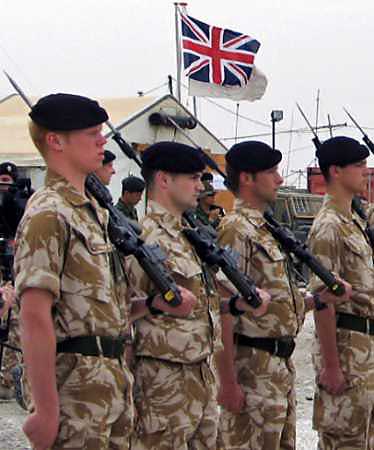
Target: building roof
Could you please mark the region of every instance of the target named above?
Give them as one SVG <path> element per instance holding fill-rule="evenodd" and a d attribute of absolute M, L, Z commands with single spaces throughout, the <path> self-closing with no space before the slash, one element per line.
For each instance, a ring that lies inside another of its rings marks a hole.
<path fill-rule="evenodd" d="M 32 142 L 28 132 L 28 115 L 29 109 L 20 97 L 17 95 L 0 102 L 0 160 L 11 160 L 22 166 L 35 166 L 44 165 L 43 160 Z M 99 103 L 107 110 L 112 122 L 116 124 L 153 101 L 153 97 L 133 97 L 131 98 L 110 98 L 98 99 Z M 37 99 L 31 96 L 30 100 L 34 103 Z"/>

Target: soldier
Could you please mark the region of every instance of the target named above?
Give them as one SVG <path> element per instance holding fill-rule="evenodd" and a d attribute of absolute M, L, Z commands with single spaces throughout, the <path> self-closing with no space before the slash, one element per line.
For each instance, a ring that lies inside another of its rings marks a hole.
<path fill-rule="evenodd" d="M 365 233 L 365 224 L 351 208 L 352 197 L 364 190 L 368 174 L 365 160 L 369 155 L 368 149 L 355 140 L 347 137 L 334 137 L 324 142 L 317 152 L 319 164 L 327 185 L 327 193 L 322 207 L 315 219 L 309 237 L 310 248 L 326 267 L 343 277 L 351 284 L 353 289 L 351 302 L 344 304 L 332 306 L 315 316 L 315 321 L 317 334 L 313 356 L 316 373 L 313 424 L 319 435 L 319 449 L 324 450 L 336 449 L 367 450 L 374 448 L 374 285 L 373 250 Z M 321 283 L 315 276 L 310 279 L 310 288 L 315 292 L 321 287 Z"/>
<path fill-rule="evenodd" d="M 233 247 L 239 254 L 240 265 L 243 271 L 253 278 L 258 287 L 266 290 L 271 296 L 268 313 L 258 319 L 244 312 L 235 323 L 229 315 L 223 316 L 224 350 L 217 360 L 221 384 L 218 400 L 223 406 L 220 423 L 221 444 L 225 450 L 252 449 L 278 450 L 283 449 L 295 449 L 295 372 L 291 357 L 295 345 L 294 339 L 303 323 L 305 309 L 311 309 L 314 303 L 311 294 L 304 300 L 290 275 L 290 262 L 267 228 L 263 213 L 268 204 L 276 199 L 277 190 L 283 181 L 277 170 L 282 157 L 281 153 L 260 142 L 252 141 L 234 145 L 226 155 L 226 170 L 228 183 L 236 198 L 234 210 L 223 219 L 218 229 L 220 244 Z M 334 301 L 333 296 L 324 291 L 321 295 L 324 301 Z"/>
<path fill-rule="evenodd" d="M 27 387 L 32 392 L 29 404 L 31 414 L 25 422 L 24 431 L 35 450 L 58 449 L 128 449 L 132 410 L 132 378 L 123 359 L 123 337 L 129 329 L 129 313 L 125 298 L 127 287 L 125 276 L 117 253 L 113 251 L 107 232 L 108 215 L 85 190 L 85 181 L 87 174 L 98 169 L 102 164 L 106 140 L 102 134 L 102 123 L 108 119 L 107 113 L 97 102 L 81 96 L 66 94 L 53 94 L 40 99 L 31 111 L 30 136 L 44 158 L 48 169 L 45 186 L 31 198 L 16 237 L 15 273 L 16 292 L 21 304 L 22 346 L 24 356 Z M 158 296 L 153 302 L 160 309 L 163 305 Z"/>
<path fill-rule="evenodd" d="M 204 189 L 200 194 L 198 201 L 198 205 L 196 209 L 196 215 L 199 220 L 205 225 L 209 225 L 216 229 L 220 221 L 220 212 L 217 206 L 214 204 L 216 191 L 215 191 L 213 186 L 207 181 L 203 181 Z"/>
<path fill-rule="evenodd" d="M 108 150 L 104 150 L 104 158 L 102 163 L 102 167 L 101 167 L 95 171 L 95 173 L 104 185 L 108 186 L 110 183 L 112 176 L 116 173 L 114 167 L 113 168 L 113 163 L 116 158 L 115 154 Z"/>
<path fill-rule="evenodd" d="M 137 211 L 135 207 L 140 201 L 145 187 L 145 183 L 140 177 L 130 176 L 122 180 L 122 191 L 121 196 L 117 202 L 116 207 L 125 215 L 131 220 L 138 221 L 138 215 Z"/>
<path fill-rule="evenodd" d="M 167 262 L 177 282 L 192 291 L 197 298 L 197 304 L 190 316 L 184 319 L 177 319 L 167 316 L 162 318 L 155 309 L 154 314 L 136 322 L 136 334 L 135 345 L 136 361 L 135 366 L 136 404 L 139 421 L 132 444 L 132 450 L 160 450 L 215 449 L 218 417 L 216 398 L 216 382 L 211 363 L 213 355 L 221 348 L 220 301 L 215 291 L 211 273 L 203 268 L 192 247 L 183 235 L 182 214 L 185 210 L 196 206 L 197 198 L 202 189 L 200 174 L 205 165 L 198 150 L 177 142 L 160 142 L 149 147 L 142 155 L 143 165 L 142 174 L 145 180 L 149 200 L 147 214 L 143 221 L 143 237 L 147 243 L 158 243 L 168 256 Z M 151 295 L 153 289 L 150 281 L 139 269 L 138 264 L 132 264 L 132 272 L 137 280 L 137 288 Z M 242 303 L 242 308 L 247 309 Z"/>
<path fill-rule="evenodd" d="M 10 240 L 14 238 L 15 231 L 19 221 L 23 213 L 23 209 L 15 201 L 13 189 L 18 178 L 18 168 L 14 163 L 7 161 L 0 165 L 0 237 L 7 240 L 9 246 Z M 11 371 L 19 362 L 16 352 L 4 346 L 2 353 L 2 361 L 0 361 L 0 399 L 8 400 L 14 398 L 14 383 Z M 15 303 L 11 302 L 11 319 L 9 323 L 9 331 L 7 339 L 7 343 L 15 347 L 19 347 L 18 324 L 18 312 Z M 3 327 L 7 327 L 6 323 L 8 320 L 7 314 L 10 308 L 6 308 L 3 313 Z M 6 292 L 12 289 L 10 283 L 6 287 Z M 0 260 L 3 255 L 0 254 Z M 9 297 L 6 293 L 5 297 Z"/>

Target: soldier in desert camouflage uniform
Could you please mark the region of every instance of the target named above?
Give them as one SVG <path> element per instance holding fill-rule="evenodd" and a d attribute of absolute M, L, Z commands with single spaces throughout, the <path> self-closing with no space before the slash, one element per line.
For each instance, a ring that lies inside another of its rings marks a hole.
<path fill-rule="evenodd" d="M 182 214 L 184 210 L 196 206 L 197 196 L 202 189 L 200 174 L 205 165 L 198 150 L 182 144 L 170 142 L 162 142 L 149 147 L 144 153 L 142 174 L 146 182 L 150 201 L 146 217 L 143 221 L 143 237 L 147 243 L 158 243 L 168 256 L 167 263 L 178 283 L 193 292 L 198 300 L 192 312 L 187 318 L 177 319 L 167 316 L 163 317 L 156 314 L 136 322 L 136 332 L 135 351 L 137 356 L 135 372 L 136 395 L 135 400 L 140 420 L 132 444 L 133 450 L 153 449 L 160 450 L 215 449 L 218 417 L 216 398 L 216 382 L 211 364 L 212 357 L 221 347 L 220 302 L 215 291 L 211 273 L 203 268 L 193 249 L 182 233 Z M 137 280 L 137 288 L 149 294 L 153 291 L 151 283 L 135 263 L 132 268 Z"/>
<path fill-rule="evenodd" d="M 309 236 L 310 247 L 326 267 L 343 277 L 352 285 L 352 302 L 331 307 L 314 317 L 318 337 L 315 343 L 314 358 L 317 382 L 314 403 L 313 426 L 319 433 L 319 449 L 324 450 L 342 449 L 347 450 L 374 450 L 374 281 L 373 250 L 365 233 L 366 225 L 351 208 L 352 196 L 362 192 L 367 180 L 366 158 L 370 155 L 368 149 L 351 138 L 335 137 L 324 142 L 317 154 L 321 170 L 327 182 L 327 194 L 323 205 L 315 219 Z M 309 287 L 314 291 L 318 290 L 322 283 L 312 276 Z"/>
<path fill-rule="evenodd" d="M 22 340 L 27 380 L 31 388 L 31 414 L 25 424 L 24 431 L 36 449 L 53 448 L 126 449 L 131 424 L 126 423 L 126 410 L 131 407 L 131 377 L 121 362 L 123 347 L 121 338 L 130 324 L 125 301 L 126 285 L 121 266 L 112 250 L 107 231 L 107 215 L 92 198 L 85 196 L 84 183 L 86 175 L 101 165 L 105 140 L 101 133 L 102 124 L 109 116 L 96 102 L 83 97 L 57 93 L 43 98 L 33 108 L 31 113 L 30 134 L 46 161 L 48 168 L 45 186 L 32 197 L 17 234 L 15 264 L 16 290 L 21 302 Z"/>
<path fill-rule="evenodd" d="M 132 414 L 132 378 L 123 359 L 123 337 L 129 329 L 129 312 L 125 300 L 127 285 L 120 259 L 109 241 L 107 228 L 108 215 L 85 190 L 85 179 L 88 173 L 101 167 L 106 140 L 101 133 L 103 123 L 109 116 L 95 101 L 75 95 L 56 94 L 42 98 L 31 110 L 30 135 L 46 161 L 48 169 L 45 186 L 31 198 L 17 234 L 15 263 L 16 291 L 20 299 L 21 309 L 22 339 L 27 383 L 31 390 L 30 405 L 31 414 L 23 427 L 35 450 L 43 450 L 47 448 L 77 450 L 128 449 Z M 144 306 L 138 310 L 143 314 L 148 311 Z"/>
<path fill-rule="evenodd" d="M 294 347 L 294 339 L 302 326 L 305 309 L 313 308 L 313 299 L 311 295 L 304 299 L 290 276 L 290 266 L 287 257 L 266 227 L 263 212 L 268 203 L 275 200 L 276 192 L 282 181 L 277 169 L 282 153 L 260 142 L 252 141 L 234 145 L 226 156 L 226 170 L 231 189 L 237 198 L 234 210 L 223 219 L 218 229 L 220 244 L 229 245 L 239 253 L 241 269 L 254 279 L 257 286 L 267 291 L 272 296 L 266 316 L 256 318 L 246 313 L 234 321 L 229 315 L 223 318 L 224 352 L 219 356 L 218 365 L 221 382 L 219 400 L 223 407 L 220 422 L 220 433 L 223 449 L 228 450 L 250 449 L 283 450 L 295 449 L 295 393 L 294 388 L 295 372 L 291 357 Z M 323 301 L 333 301 L 331 294 L 323 293 Z"/>

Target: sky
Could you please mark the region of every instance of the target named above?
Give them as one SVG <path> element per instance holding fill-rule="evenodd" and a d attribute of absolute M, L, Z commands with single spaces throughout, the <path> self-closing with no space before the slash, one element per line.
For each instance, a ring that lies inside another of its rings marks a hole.
<path fill-rule="evenodd" d="M 328 113 L 333 123 L 348 123 L 349 127 L 339 128 L 333 133 L 359 137 L 342 110 L 343 105 L 351 111 L 374 139 L 374 65 L 372 60 L 374 41 L 374 2 L 367 0 L 316 0 L 309 2 L 302 0 L 233 0 L 229 2 L 215 0 L 189 0 L 188 11 L 191 16 L 211 24 L 249 34 L 262 42 L 255 63 L 267 76 L 269 84 L 263 99 L 252 103 L 240 102 L 239 113 L 247 118 L 238 119 L 238 137 L 271 132 L 270 121 L 271 109 L 284 110 L 284 120 L 276 126 L 278 130 L 305 128 L 305 124 L 294 106 L 297 100 L 315 124 L 317 91 L 320 90 L 319 125 L 326 125 Z M 43 0 L 0 0 L 0 67 L 8 71 L 29 95 L 41 96 L 53 92 L 70 92 L 98 98 L 136 96 L 138 91 L 147 91 L 166 83 L 168 74 L 176 75 L 174 4 L 168 0 L 61 0 L 54 2 Z M 277 136 L 276 143 L 283 153 L 282 171 L 285 175 L 290 154 L 288 178 L 290 183 L 303 178 L 291 173 L 313 162 L 314 152 L 309 133 L 291 133 Z M 203 99 L 198 99 L 198 118 L 220 139 L 235 137 L 236 119 L 234 115 Z M 13 91 L 4 76 L 0 73 L 0 99 Z M 235 111 L 236 103 L 226 100 L 214 99 L 221 107 Z M 183 101 L 192 108 L 192 101 L 183 90 Z M 156 97 L 168 91 L 164 86 L 152 93 Z M 271 144 L 271 135 L 258 138 Z M 254 124 L 248 118 L 262 122 L 264 126 Z M 325 140 L 330 134 L 321 132 L 320 138 Z M 234 140 L 223 140 L 227 146 L 233 145 Z M 374 166 L 374 157 L 370 157 L 369 164 Z"/>

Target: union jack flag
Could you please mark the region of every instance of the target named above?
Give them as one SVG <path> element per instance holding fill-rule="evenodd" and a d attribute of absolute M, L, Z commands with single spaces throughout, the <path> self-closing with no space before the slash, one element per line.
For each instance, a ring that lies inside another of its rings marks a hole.
<path fill-rule="evenodd" d="M 259 42 L 253 38 L 238 32 L 209 25 L 187 15 L 181 13 L 182 46 L 185 72 L 187 77 L 201 82 L 212 83 L 223 86 L 239 86 L 244 87 L 249 81 L 254 64 L 254 58 L 260 46 Z"/>

